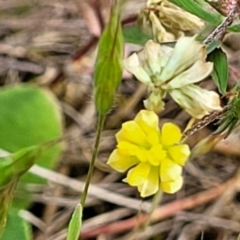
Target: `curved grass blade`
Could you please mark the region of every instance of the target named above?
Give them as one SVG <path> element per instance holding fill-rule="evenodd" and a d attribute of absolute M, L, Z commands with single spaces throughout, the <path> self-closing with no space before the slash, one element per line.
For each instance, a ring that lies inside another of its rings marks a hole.
<path fill-rule="evenodd" d="M 183 9 L 197 16 L 202 19 L 215 25 L 217 25 L 221 23 L 221 15 L 217 13 L 214 14 L 204 10 L 202 6 L 191 0 L 169 0 L 169 1 Z"/>

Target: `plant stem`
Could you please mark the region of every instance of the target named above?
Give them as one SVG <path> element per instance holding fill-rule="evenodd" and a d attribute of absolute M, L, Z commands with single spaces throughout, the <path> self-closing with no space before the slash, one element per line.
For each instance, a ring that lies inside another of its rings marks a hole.
<path fill-rule="evenodd" d="M 103 126 L 105 119 L 105 115 L 100 115 L 98 116 L 97 131 L 94 146 L 91 160 L 89 168 L 86 182 L 84 190 L 81 196 L 81 202 L 80 200 L 83 209 L 84 209 L 85 203 L 87 196 L 88 190 L 90 183 L 94 168 L 96 158 L 98 153 L 98 149 L 100 141 L 101 134 L 103 127 Z"/>
<path fill-rule="evenodd" d="M 154 211 L 157 207 L 162 198 L 163 194 L 162 190 L 159 190 L 154 196 L 152 202 L 150 210 L 148 214 L 148 217 L 144 225 L 144 229 L 146 229 L 149 225 L 150 224 L 152 215 Z"/>
<path fill-rule="evenodd" d="M 220 37 L 226 30 L 226 29 L 232 22 L 236 13 L 237 8 L 238 4 L 238 2 L 236 2 L 231 10 L 228 14 L 224 21 L 215 29 L 214 30 L 203 42 L 204 44 L 208 45 L 216 38 Z"/>

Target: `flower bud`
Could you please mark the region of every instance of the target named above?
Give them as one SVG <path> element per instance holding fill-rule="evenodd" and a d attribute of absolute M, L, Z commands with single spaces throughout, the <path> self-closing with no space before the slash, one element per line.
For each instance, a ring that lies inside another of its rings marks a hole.
<path fill-rule="evenodd" d="M 94 76 L 94 93 L 96 109 L 99 114 L 103 115 L 107 114 L 112 106 L 116 92 L 121 80 L 122 74 L 122 69 L 123 47 L 123 39 L 122 30 L 120 22 L 119 4 L 118 6 L 117 4 L 113 10 L 111 18 L 109 22 L 105 28 L 100 39 L 99 44 L 98 53 L 96 61 L 95 71 Z"/>

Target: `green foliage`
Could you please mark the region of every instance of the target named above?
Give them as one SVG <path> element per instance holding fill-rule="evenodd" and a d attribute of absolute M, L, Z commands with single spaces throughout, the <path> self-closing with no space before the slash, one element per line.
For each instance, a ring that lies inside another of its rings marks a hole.
<path fill-rule="evenodd" d="M 125 42 L 130 43 L 141 45 L 144 45 L 151 37 L 146 34 L 137 26 L 133 26 L 129 27 L 123 28 L 123 32 L 124 40 Z"/>
<path fill-rule="evenodd" d="M 68 236 L 68 240 L 73 240 L 78 239 L 78 235 L 80 234 L 82 218 L 82 208 L 84 208 L 85 202 L 87 195 L 94 167 L 94 164 L 97 156 L 100 140 L 100 138 L 103 127 L 105 117 L 111 108 L 115 98 L 116 92 L 121 80 L 122 74 L 123 45 L 124 43 L 120 19 L 120 7 L 121 1 L 117 1 L 112 10 L 112 11 L 109 23 L 106 26 L 99 41 L 98 52 L 95 68 L 94 79 L 94 93 L 95 103 L 96 109 L 98 113 L 98 126 L 94 146 L 92 157 L 83 193 L 81 197 L 81 204 L 77 205 L 73 215 L 70 223 Z"/>
<path fill-rule="evenodd" d="M 10 182 L 16 179 L 17 179 L 23 174 L 34 164 L 36 160 L 40 155 L 41 149 L 42 151 L 42 146 L 32 146 L 30 147 L 24 148 L 8 156 L 0 158 L 0 168 L 2 172 L 0 180 L 0 188 L 4 187 Z"/>
<path fill-rule="evenodd" d="M 48 91 L 35 86 L 33 86 L 22 84 L 23 85 L 5 87 L 0 90 L 0 111 L 1 115 L 0 122 L 0 148 L 8 152 L 13 153 L 20 151 L 25 148 L 36 145 L 59 138 L 62 134 L 62 121 L 59 107 L 52 94 Z M 40 165 L 47 168 L 52 168 L 58 158 L 61 151 L 61 145 L 59 144 L 55 146 L 44 150 L 40 157 L 35 160 Z M 21 179 L 21 183 L 44 183 L 44 180 L 31 174 L 27 173 Z M 20 200 L 14 199 L 14 206 L 19 208 L 24 207 L 28 204 L 29 200 L 28 199 Z M 24 163 L 21 167 L 25 168 Z"/>
<path fill-rule="evenodd" d="M 112 107 L 117 89 L 120 83 L 122 75 L 122 64 L 121 64 L 123 57 L 123 37 L 122 30 L 120 22 L 120 8 L 118 4 L 114 8 L 112 12 L 111 18 L 109 22 L 105 28 L 100 39 L 99 44 L 98 52 L 95 69 L 94 79 L 95 101 L 96 109 L 100 115 L 106 115 Z"/>
<path fill-rule="evenodd" d="M 220 93 L 224 95 L 225 95 L 227 87 L 228 79 L 228 62 L 226 54 L 223 52 L 221 48 L 215 48 L 215 50 L 211 52 L 208 56 L 208 60 L 214 63 L 214 68 L 212 74 L 211 74 L 214 81 L 217 86 Z"/>
<path fill-rule="evenodd" d="M 217 13 L 211 13 L 207 11 L 204 10 L 202 6 L 198 4 L 194 1 L 190 0 L 168 0 L 171 2 L 175 4 L 181 8 L 197 16 L 202 19 L 215 25 L 217 25 L 221 23 L 221 15 L 216 12 Z"/>
<path fill-rule="evenodd" d="M 222 133 L 226 131 L 226 133 L 225 137 L 229 137 L 228 136 L 232 131 L 234 128 L 238 123 L 240 119 L 240 81 L 239 81 L 231 92 L 231 94 L 235 95 L 229 104 L 226 108 L 224 113 L 219 122 L 219 126 L 217 130 L 213 133 L 215 134 L 219 134 Z"/>
<path fill-rule="evenodd" d="M 82 206 L 81 204 L 77 204 L 77 206 L 76 206 L 70 222 L 68 232 L 67 240 L 75 240 L 79 239 L 79 235 L 81 230 L 82 222 Z"/>
<path fill-rule="evenodd" d="M 11 181 L 3 187 L 0 188 L 0 225 L 0 237 L 5 227 L 6 223 L 7 214 L 12 201 L 13 194 L 17 184 L 17 180 L 19 179 L 14 179 L 16 180 Z"/>
<path fill-rule="evenodd" d="M 221 45 L 221 42 L 218 40 L 214 40 L 208 45 L 207 46 L 207 50 L 208 54 L 209 54 L 215 50 L 215 49 Z"/>
<path fill-rule="evenodd" d="M 238 24 L 239 25 L 234 25 L 227 27 L 227 31 L 230 32 L 240 32 L 240 25 Z"/>
<path fill-rule="evenodd" d="M 11 209 L 8 214 L 7 226 L 4 232 L 0 238 L 0 240 L 31 240 L 32 238 L 32 236 L 29 224 L 21 217 L 19 215 L 17 210 Z"/>

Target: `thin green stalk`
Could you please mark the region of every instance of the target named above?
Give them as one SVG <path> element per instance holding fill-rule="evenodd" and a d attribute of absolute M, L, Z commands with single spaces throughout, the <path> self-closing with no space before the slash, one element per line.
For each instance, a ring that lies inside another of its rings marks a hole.
<path fill-rule="evenodd" d="M 163 193 L 162 190 L 159 190 L 154 196 L 151 206 L 150 210 L 148 214 L 148 217 L 144 225 L 144 229 L 145 229 L 149 226 L 151 219 L 152 215 L 154 211 L 158 205 L 162 198 Z"/>
<path fill-rule="evenodd" d="M 84 208 L 86 199 L 87 197 L 88 190 L 90 183 L 94 168 L 95 162 L 98 152 L 99 143 L 100 143 L 101 134 L 103 127 L 105 119 L 105 115 L 101 115 L 99 114 L 98 118 L 97 131 L 94 145 L 93 152 L 89 168 L 86 182 L 84 190 L 81 196 L 81 201 L 82 208 Z"/>
<path fill-rule="evenodd" d="M 99 114 L 98 119 L 96 136 L 93 151 L 91 160 L 87 176 L 87 178 L 83 193 L 82 193 L 80 201 L 80 204 L 77 205 L 75 209 L 69 224 L 67 239 L 68 240 L 75 240 L 79 239 L 79 235 L 81 231 L 82 221 L 82 213 L 85 205 L 86 197 L 87 199 L 88 190 L 94 169 L 95 161 L 97 157 L 99 145 L 104 122 L 105 120 L 105 115 L 101 114 Z"/>

